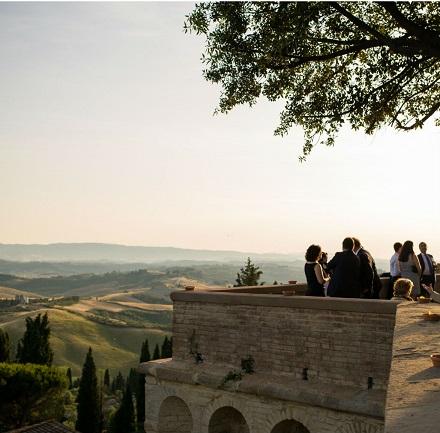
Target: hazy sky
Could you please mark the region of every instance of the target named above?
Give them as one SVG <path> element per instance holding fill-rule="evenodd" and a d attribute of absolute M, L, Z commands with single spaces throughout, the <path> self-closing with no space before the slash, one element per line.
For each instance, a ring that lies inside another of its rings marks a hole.
<path fill-rule="evenodd" d="M 183 33 L 184 16 L 194 7 L 191 3 L 0 3 L 0 156 L 1 182 L 0 243 L 99 242 L 267 252 L 301 252 L 312 242 L 333 253 L 346 235 L 357 235 L 375 256 L 388 257 L 396 240 L 426 241 L 440 260 L 439 202 L 440 170 L 440 129 L 431 124 L 422 131 L 405 134 L 386 129 L 370 137 L 345 129 L 334 148 L 317 147 L 306 163 L 298 163 L 303 137 L 298 127 L 285 138 L 273 137 L 281 106 L 262 101 L 255 108 L 242 107 L 226 115 L 213 116 L 220 90 L 202 79 L 200 58 L 204 39 Z"/>

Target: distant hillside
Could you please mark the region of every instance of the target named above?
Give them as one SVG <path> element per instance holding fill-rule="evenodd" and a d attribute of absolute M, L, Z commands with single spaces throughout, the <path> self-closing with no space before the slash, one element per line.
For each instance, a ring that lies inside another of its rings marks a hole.
<path fill-rule="evenodd" d="M 157 297 L 162 298 L 167 297 L 172 288 L 168 288 L 166 283 L 169 278 L 167 275 L 155 272 L 150 272 L 146 270 L 139 270 L 125 273 L 113 272 L 102 274 L 85 274 L 44 278 L 26 278 L 12 275 L 0 274 L 0 286 L 9 287 L 21 290 L 36 292 L 44 296 L 100 296 L 114 292 L 140 288 L 149 288 L 153 289 Z"/>
<path fill-rule="evenodd" d="M 93 348 L 93 354 L 97 368 L 102 369 L 109 368 L 113 376 L 120 370 L 126 374 L 130 368 L 137 366 L 142 342 L 148 337 L 151 351 L 156 343 L 161 344 L 165 335 L 163 331 L 155 329 L 144 329 L 123 327 L 120 328 L 97 323 L 79 315 L 63 310 L 48 309 L 37 311 L 42 313 L 48 312 L 51 330 L 51 337 L 50 341 L 55 354 L 54 365 L 63 365 L 71 367 L 75 376 L 79 375 L 89 346 Z M 24 333 L 26 316 L 34 316 L 38 313 L 34 311 L 21 313 L 3 313 L 0 317 L 0 327 L 8 332 L 15 346 Z"/>
<path fill-rule="evenodd" d="M 171 266 L 149 265 L 149 269 L 143 269 L 127 272 L 108 272 L 104 274 L 84 274 L 31 278 L 18 275 L 0 274 L 0 286 L 9 287 L 16 289 L 39 293 L 44 296 L 101 296 L 112 293 L 136 289 L 149 289 L 148 295 L 153 303 L 153 298 L 168 301 L 170 292 L 178 288 L 181 280 L 189 279 L 198 281 L 203 284 L 225 287 L 234 284 L 237 273 L 244 263 L 212 263 L 204 265 Z M 271 285 L 276 280 L 281 283 L 290 280 L 304 281 L 303 261 L 294 261 L 296 262 L 276 263 L 271 262 L 263 263 L 256 262 L 263 272 L 261 281 Z"/>
<path fill-rule="evenodd" d="M 15 298 L 16 295 L 21 295 L 26 296 L 32 298 L 40 298 L 41 296 L 42 295 L 36 293 L 22 290 L 15 289 L 13 288 L 0 286 L 0 298 Z"/>
<path fill-rule="evenodd" d="M 62 262 L 32 261 L 26 262 L 22 261 L 0 260 L 0 274 L 10 274 L 28 277 L 37 277 L 64 276 L 76 274 L 102 274 L 114 271 L 125 272 L 141 269 L 146 267 L 146 263 L 124 263 L 102 262 Z"/>
<path fill-rule="evenodd" d="M 204 250 L 186 249 L 167 247 L 129 246 L 113 244 L 91 243 L 58 243 L 45 245 L 39 244 L 0 244 L 0 259 L 6 260 L 31 261 L 105 261 L 125 263 L 132 262 L 154 263 L 156 262 L 190 260 L 195 261 L 216 261 L 220 262 L 231 261 L 242 261 L 250 256 L 259 261 L 283 261 L 296 259 L 299 255 L 275 254 L 260 254 L 247 252 Z"/>

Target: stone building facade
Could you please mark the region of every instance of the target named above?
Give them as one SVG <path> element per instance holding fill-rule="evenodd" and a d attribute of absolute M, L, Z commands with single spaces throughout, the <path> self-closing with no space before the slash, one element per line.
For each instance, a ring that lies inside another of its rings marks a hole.
<path fill-rule="evenodd" d="M 386 393 L 391 362 L 396 303 L 388 301 L 305 297 L 301 296 L 285 297 L 266 287 L 252 293 L 240 293 L 234 290 L 213 292 L 173 292 L 172 297 L 174 306 L 173 319 L 173 358 L 141 364 L 140 370 L 146 374 L 146 433 L 379 433 L 383 432 Z"/>

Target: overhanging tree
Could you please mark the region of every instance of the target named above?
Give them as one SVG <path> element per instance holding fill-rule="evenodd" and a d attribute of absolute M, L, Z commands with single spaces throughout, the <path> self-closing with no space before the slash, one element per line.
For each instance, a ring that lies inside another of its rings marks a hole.
<path fill-rule="evenodd" d="M 440 2 L 359 2 L 209 2 L 197 4 L 185 23 L 185 30 L 205 35 L 206 45 L 202 60 L 205 66 L 204 75 L 207 80 L 221 85 L 222 89 L 218 111 L 226 113 L 239 104 L 253 105 L 262 95 L 271 101 L 282 100 L 285 106 L 274 134 L 285 135 L 294 124 L 302 126 L 305 133 L 302 160 L 318 142 L 333 145 L 338 131 L 345 122 L 355 129 L 363 129 L 369 134 L 386 125 L 405 131 L 422 127 L 440 109 Z"/>

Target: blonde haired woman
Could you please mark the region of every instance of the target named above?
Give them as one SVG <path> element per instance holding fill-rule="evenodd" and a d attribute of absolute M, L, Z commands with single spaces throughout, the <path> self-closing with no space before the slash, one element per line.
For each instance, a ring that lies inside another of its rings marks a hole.
<path fill-rule="evenodd" d="M 413 301 L 412 296 L 411 298 L 411 293 L 414 286 L 413 282 L 409 279 L 405 278 L 399 278 L 394 284 L 393 291 L 393 295 L 392 300 L 407 301 Z"/>

